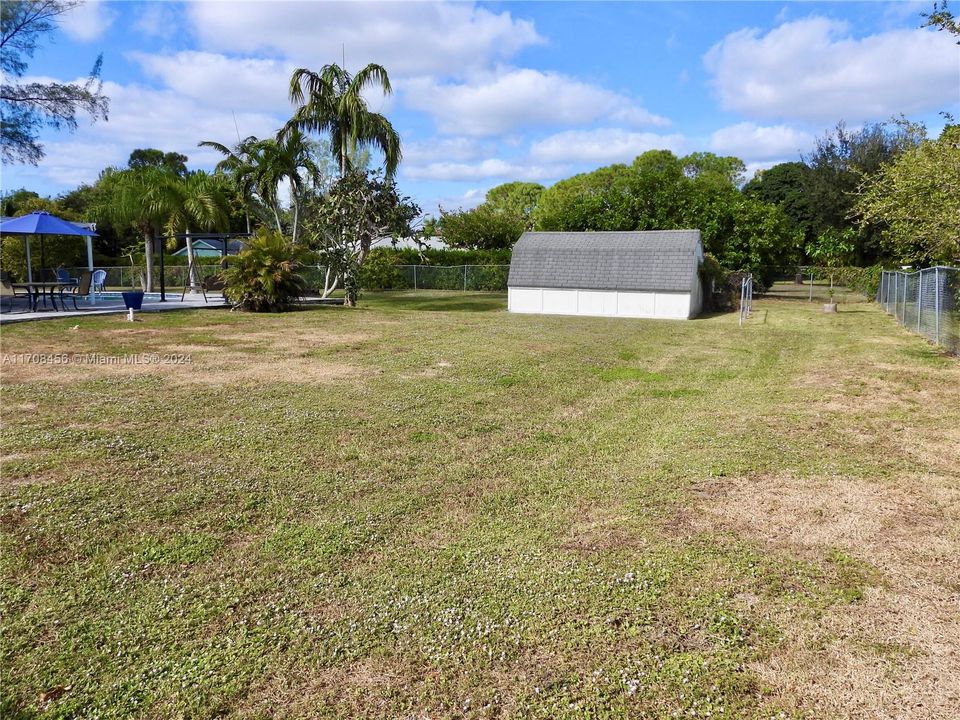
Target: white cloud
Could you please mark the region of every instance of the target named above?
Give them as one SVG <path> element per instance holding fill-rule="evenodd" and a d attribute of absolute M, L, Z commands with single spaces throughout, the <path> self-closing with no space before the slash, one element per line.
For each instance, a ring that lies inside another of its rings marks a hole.
<path fill-rule="evenodd" d="M 514 180 L 540 180 L 553 179 L 562 175 L 566 168 L 557 166 L 533 165 L 492 158 L 475 163 L 437 162 L 419 166 L 411 165 L 403 167 L 402 172 L 404 176 L 413 180 L 472 181 L 494 178 L 500 178 Z"/>
<path fill-rule="evenodd" d="M 461 210 L 469 210 L 475 208 L 485 200 L 486 193 L 489 189 L 471 188 L 460 195 L 448 196 L 436 198 L 430 200 L 424 204 L 424 210 L 426 214 L 437 215 L 440 209 L 446 212 Z"/>
<path fill-rule="evenodd" d="M 672 134 L 664 135 L 647 132 L 634 132 L 613 128 L 603 128 L 594 130 L 578 131 L 567 131 L 555 134 L 533 144 L 530 154 L 533 159 L 543 162 L 571 162 L 603 165 L 618 162 L 630 162 L 638 155 L 650 149 L 667 149 L 679 154 L 685 153 L 689 148 L 689 142 L 682 134 Z"/>
<path fill-rule="evenodd" d="M 446 161 L 463 162 L 475 160 L 494 153 L 493 145 L 480 143 L 475 138 L 454 137 L 422 141 L 404 142 L 402 147 L 404 162 L 414 165 L 440 161 Z"/>
<path fill-rule="evenodd" d="M 316 68 L 331 62 L 340 63 L 344 52 L 348 68 L 374 61 L 387 67 L 393 78 L 415 75 L 443 75 L 508 59 L 525 47 L 543 42 L 531 22 L 514 18 L 506 11 L 497 13 L 468 3 L 278 2 L 234 3 L 199 2 L 187 4 L 187 11 L 200 45 L 206 49 L 250 53 L 260 50 L 281 54 L 304 66 Z"/>
<path fill-rule="evenodd" d="M 182 31 L 180 16 L 172 3 L 160 2 L 145 2 L 141 12 L 134 23 L 134 29 L 147 36 L 169 39 Z"/>
<path fill-rule="evenodd" d="M 141 65 L 147 75 L 160 79 L 165 86 L 182 96 L 203 102 L 209 106 L 230 110 L 240 108 L 280 111 L 291 107 L 287 95 L 290 76 L 294 68 L 292 64 L 274 59 L 230 58 L 220 54 L 195 51 L 185 51 L 170 55 L 153 55 L 142 53 L 130 53 L 129 57 Z"/>
<path fill-rule="evenodd" d="M 753 161 L 766 160 L 785 157 L 797 158 L 801 152 L 808 150 L 814 144 L 814 137 L 810 134 L 785 125 L 759 126 L 751 122 L 744 122 L 719 129 L 712 134 L 709 141 L 709 149 L 718 154 L 735 156 Z"/>
<path fill-rule="evenodd" d="M 960 82 L 959 50 L 948 35 L 925 30 L 894 30 L 860 38 L 853 37 L 846 22 L 813 17 L 783 24 L 763 35 L 758 29 L 745 29 L 729 34 L 705 54 L 704 62 L 723 107 L 756 118 L 798 118 L 833 121 L 844 118 L 854 122 L 885 119 L 894 114 L 941 110 L 957 105 Z"/>
<path fill-rule="evenodd" d="M 601 118 L 633 125 L 669 125 L 668 119 L 650 113 L 625 96 L 557 73 L 526 69 L 516 69 L 475 77 L 464 83 L 442 83 L 433 78 L 416 78 L 403 84 L 403 100 L 406 105 L 433 114 L 442 132 L 472 135 L 498 135 L 520 127 L 579 125 L 587 124 Z"/>
<path fill-rule="evenodd" d="M 231 111 L 212 108 L 202 101 L 181 95 L 169 90 L 156 90 L 139 86 L 104 82 L 104 93 L 111 98 L 109 121 L 86 124 L 82 119 L 76 133 L 62 140 L 44 142 L 48 155 L 37 168 L 17 166 L 4 167 L 5 181 L 17 184 L 42 179 L 58 191 L 71 188 L 82 182 L 93 182 L 104 167 L 115 164 L 124 165 L 132 149 L 146 146 L 188 155 L 190 168 L 212 168 L 222 157 L 214 151 L 198 148 L 197 143 L 202 140 L 215 140 L 229 145 L 237 136 Z M 265 136 L 275 131 L 282 121 L 274 115 L 243 109 L 235 114 L 242 135 Z M 27 78 L 28 81 L 46 81 L 42 78 Z"/>
<path fill-rule="evenodd" d="M 61 18 L 60 27 L 68 36 L 81 41 L 88 42 L 100 39 L 110 27 L 118 15 L 117 11 L 104 2 L 97 0 L 88 0 L 65 13 Z"/>

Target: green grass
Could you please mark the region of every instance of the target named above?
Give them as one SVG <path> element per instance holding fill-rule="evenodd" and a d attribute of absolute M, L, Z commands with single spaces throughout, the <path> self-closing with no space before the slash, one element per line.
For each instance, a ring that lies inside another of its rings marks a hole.
<path fill-rule="evenodd" d="M 2 717 L 625 717 L 765 717 L 802 712 L 802 703 L 775 693 L 754 671 L 798 630 L 882 582 L 870 559 L 853 548 L 793 548 L 702 521 L 703 496 L 722 478 L 894 478 L 917 464 L 885 440 L 865 444 L 848 430 L 894 423 L 916 437 L 959 414 L 949 406 L 933 421 L 920 404 L 823 409 L 824 397 L 857 397 L 862 369 L 908 399 L 911 383 L 950 383 L 957 368 L 875 310 L 826 316 L 799 302 L 759 300 L 753 318 L 741 330 L 734 315 L 676 323 L 509 315 L 501 294 L 371 293 L 356 310 L 321 307 L 274 317 L 211 310 L 147 315 L 134 324 L 109 316 L 16 325 L 2 330 L 3 352 L 190 353 L 192 365 L 120 368 L 3 366 L 0 636 Z M 827 369 L 830 380 L 821 387 L 804 379 Z"/>

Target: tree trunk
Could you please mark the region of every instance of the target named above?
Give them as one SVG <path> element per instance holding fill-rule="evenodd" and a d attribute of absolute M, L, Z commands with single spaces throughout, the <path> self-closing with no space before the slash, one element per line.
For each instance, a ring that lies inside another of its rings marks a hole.
<path fill-rule="evenodd" d="M 186 227 L 186 244 L 188 260 L 188 270 L 189 276 L 188 281 L 191 286 L 190 293 L 195 295 L 197 292 L 196 287 L 199 283 L 195 255 L 192 240 L 191 231 Z"/>
<path fill-rule="evenodd" d="M 145 285 L 144 290 L 147 292 L 153 292 L 153 252 L 154 238 L 152 228 L 148 227 L 144 227 L 143 232 L 143 236 L 145 244 Z"/>
<path fill-rule="evenodd" d="M 292 241 L 295 245 L 298 241 L 299 206 L 294 190 L 291 194 L 291 199 L 293 207 L 293 218 Z"/>
<path fill-rule="evenodd" d="M 346 139 L 345 137 L 342 143 L 341 142 L 340 161 L 341 177 L 345 176 L 347 172 L 348 154 Z"/>
<path fill-rule="evenodd" d="M 324 289 L 321 298 L 325 299 L 338 287 L 340 278 L 338 274 L 332 273 L 331 268 L 327 266 L 324 281 Z"/>

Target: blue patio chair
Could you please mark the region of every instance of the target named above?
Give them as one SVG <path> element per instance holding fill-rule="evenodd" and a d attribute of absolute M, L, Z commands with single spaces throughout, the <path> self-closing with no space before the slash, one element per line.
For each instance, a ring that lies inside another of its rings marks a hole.
<path fill-rule="evenodd" d="M 105 282 L 107 275 L 106 271 L 101 269 L 93 271 L 92 280 L 93 293 L 100 293 L 105 292 Z"/>
<path fill-rule="evenodd" d="M 56 269 L 56 275 L 57 281 L 67 283 L 75 282 L 76 278 L 71 277 L 68 270 L 65 267 L 61 266 Z"/>

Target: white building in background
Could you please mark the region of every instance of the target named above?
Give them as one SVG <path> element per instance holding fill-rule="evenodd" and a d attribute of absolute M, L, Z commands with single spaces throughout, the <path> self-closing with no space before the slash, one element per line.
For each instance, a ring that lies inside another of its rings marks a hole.
<path fill-rule="evenodd" d="M 701 312 L 703 292 L 698 269 L 704 258 L 700 230 L 670 230 L 664 231 L 611 232 L 525 232 L 514 246 L 508 281 L 508 308 L 510 312 L 568 315 L 670 319 L 691 319 Z"/>

